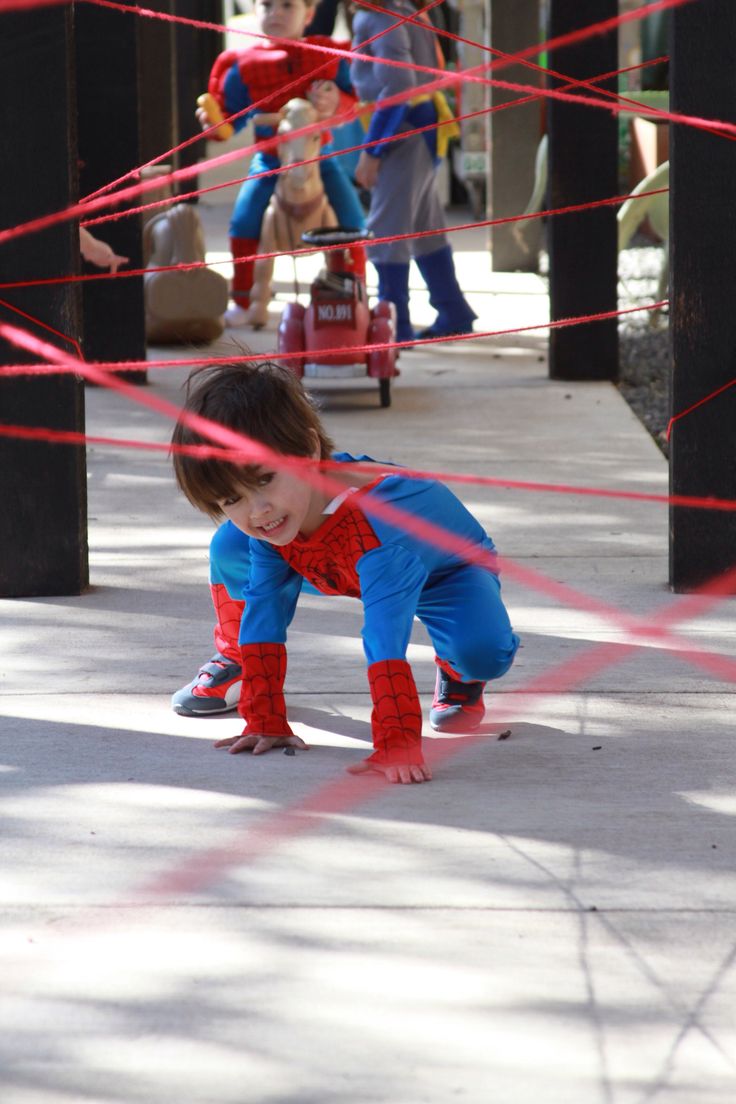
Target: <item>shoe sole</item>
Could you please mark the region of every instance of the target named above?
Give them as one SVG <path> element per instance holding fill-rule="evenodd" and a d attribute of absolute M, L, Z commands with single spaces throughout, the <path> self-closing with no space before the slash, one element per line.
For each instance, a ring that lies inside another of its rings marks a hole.
<path fill-rule="evenodd" d="M 478 718 L 472 720 L 460 715 L 448 720 L 444 725 L 441 721 L 438 723 L 429 718 L 429 723 L 432 730 L 440 733 L 461 734 L 470 734 L 478 730 L 483 723 L 485 718 L 485 713 Z"/>
<path fill-rule="evenodd" d="M 182 705 L 176 704 L 172 705 L 172 709 L 176 714 L 184 716 L 194 717 L 215 716 L 236 711 L 238 702 L 231 704 L 223 703 L 223 705 L 215 708 L 198 710 L 194 710 Z"/>

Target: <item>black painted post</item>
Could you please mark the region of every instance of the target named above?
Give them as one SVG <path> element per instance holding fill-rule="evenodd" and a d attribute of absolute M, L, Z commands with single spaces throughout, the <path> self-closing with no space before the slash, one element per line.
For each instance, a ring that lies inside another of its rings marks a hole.
<path fill-rule="evenodd" d="M 550 268 L 550 308 L 552 321 L 617 310 L 617 243 L 616 210 L 611 206 L 548 219 L 548 233 Z M 603 110 L 548 98 L 549 170 L 549 200 L 551 209 L 612 197 L 618 194 L 618 126 L 615 116 Z M 550 331 L 550 377 L 571 380 L 615 380 L 618 374 L 618 334 L 616 318 L 606 321 L 573 326 Z M 550 67 L 572 79 L 590 79 L 618 69 L 617 35 L 614 31 L 550 53 Z M 550 38 L 616 16 L 619 0 L 550 0 Z M 616 91 L 615 79 L 599 86 Z M 559 87 L 561 82 L 550 79 L 550 87 Z"/>
<path fill-rule="evenodd" d="M 206 91 L 210 72 L 215 59 L 224 48 L 224 35 L 217 31 L 203 30 L 179 24 L 176 31 L 178 136 L 179 143 L 202 132 L 195 118 L 196 102 L 199 95 Z M 176 14 L 185 18 L 196 19 L 221 25 L 223 21 L 223 0 L 175 0 Z M 191 144 L 179 154 L 181 167 L 192 165 L 206 156 L 204 142 Z M 192 190 L 193 183 L 188 181 L 185 191 Z M 249 40 L 242 38 L 243 49 Z"/>
<path fill-rule="evenodd" d="M 176 51 L 176 25 L 172 22 L 149 18 L 141 18 L 139 28 L 139 36 L 141 123 L 141 162 L 145 163 L 168 152 L 178 144 Z M 175 14 L 175 0 L 148 0 L 147 8 L 169 15 Z M 164 160 L 175 170 L 178 166 L 178 154 Z"/>
<path fill-rule="evenodd" d="M 79 3 L 75 8 L 80 169 L 80 189 L 83 197 L 141 165 L 139 98 L 138 16 Z M 86 359 L 93 361 L 144 360 L 146 353 L 143 284 L 142 276 L 128 279 L 91 281 L 85 284 L 83 297 L 84 327 L 83 347 Z M 94 235 L 108 242 L 116 252 L 131 258 L 129 267 L 142 268 L 142 227 L 140 215 L 136 215 L 114 220 L 89 229 Z M 146 382 L 146 371 L 137 371 L 124 374 L 136 382 Z M 126 205 L 138 207 L 145 197 Z M 85 271 L 100 272 L 90 265 Z"/>
<path fill-rule="evenodd" d="M 73 43 L 71 7 L 61 6 L 0 15 L 0 63 L 4 81 L 13 94 L 0 98 L 0 150 L 6 176 L 0 194 L 0 227 L 5 228 L 62 209 L 76 201 L 76 131 L 73 72 Z M 88 584 L 85 453 L 83 448 L 0 436 L 0 597 L 79 594 Z M 68 374 L 30 377 L 0 377 L 0 423 L 84 432 L 84 392 L 80 380 Z M 40 279 L 78 272 L 79 246 L 77 224 L 71 221 L 0 245 L 0 280 Z M 79 285 L 63 284 L 52 287 L 0 291 L 3 300 L 74 340 L 80 335 Z M 74 354 L 74 346 L 2 305 L 0 319 Z M 0 364 L 36 363 L 38 358 L 0 341 Z"/>
<path fill-rule="evenodd" d="M 671 127 L 671 217 L 670 324 L 673 359 L 672 412 L 675 416 L 736 377 L 736 311 L 733 298 L 736 285 L 736 205 L 733 198 L 736 179 L 736 142 L 686 125 Z M 674 11 L 671 26 L 671 104 L 674 111 L 700 117 L 736 122 L 736 69 L 732 50 L 736 37 L 736 6 L 732 0 L 709 0 Z M 732 387 L 675 423 L 671 432 L 670 493 L 736 499 L 736 387 Z M 671 509 L 670 582 L 674 589 L 686 592 L 736 564 L 736 513 L 675 508 Z"/>

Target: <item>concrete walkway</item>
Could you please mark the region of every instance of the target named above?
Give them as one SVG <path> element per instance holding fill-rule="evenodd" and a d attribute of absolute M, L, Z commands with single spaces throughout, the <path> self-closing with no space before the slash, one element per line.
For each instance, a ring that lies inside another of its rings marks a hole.
<path fill-rule="evenodd" d="M 288 696 L 293 723 L 313 749 L 295 756 L 234 757 L 212 750 L 213 739 L 238 731 L 238 719 L 188 720 L 170 712 L 169 697 L 212 652 L 206 557 L 211 525 L 176 494 L 167 460 L 159 454 L 92 448 L 89 454 L 91 590 L 81 597 L 0 601 L 0 780 L 3 784 L 0 1099 L 5 1104 L 243 1104 L 447 1104 L 455 1099 L 474 1104 L 731 1104 L 736 1098 L 736 809 L 731 686 L 649 637 L 632 650 L 624 619 L 669 616 L 694 648 L 735 655 L 736 604 L 722 601 L 691 621 L 667 586 L 667 510 L 658 504 L 467 485 L 455 488 L 484 523 L 508 561 L 503 589 L 523 646 L 512 672 L 489 694 L 489 724 L 479 740 L 453 742 L 425 731 L 430 754 L 443 756 L 431 785 L 391 788 L 348 776 L 343 768 L 366 754 L 370 713 L 355 601 L 304 596 L 291 633 Z M 427 469 L 666 494 L 666 462 L 612 386 L 548 381 L 545 332 L 418 351 L 403 356 L 390 410 L 380 410 L 374 384 L 322 385 L 325 420 L 339 446 Z M 545 321 L 544 284 L 536 277 L 489 275 L 482 241 L 458 236 L 454 246 L 484 330 Z M 87 390 L 89 433 L 166 442 L 171 424 L 102 390 Z M 427 707 L 433 684 L 432 650 L 418 627 L 410 656 Z M 183 369 L 155 369 L 148 390 L 178 403 Z M 246 338 L 256 351 L 273 348 L 274 327 Z M 221 212 L 205 212 L 211 244 L 222 229 Z M 432 317 L 417 297 L 415 322 Z"/>

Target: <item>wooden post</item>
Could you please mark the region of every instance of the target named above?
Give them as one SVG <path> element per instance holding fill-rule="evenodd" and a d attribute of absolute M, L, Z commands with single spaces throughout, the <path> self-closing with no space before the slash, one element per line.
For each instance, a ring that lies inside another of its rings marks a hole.
<path fill-rule="evenodd" d="M 85 196 L 141 165 L 138 80 L 138 16 L 84 4 L 75 5 L 80 173 L 80 190 Z M 86 359 L 93 361 L 144 360 L 146 355 L 143 280 L 137 277 L 128 279 L 92 281 L 84 284 L 83 302 L 84 324 L 83 347 Z M 90 228 L 94 234 L 109 243 L 117 253 L 130 257 L 130 267 L 141 268 L 143 263 L 141 217 L 135 214 Z M 145 371 L 126 373 L 126 377 L 142 384 L 147 378 Z M 146 201 L 141 198 L 128 205 L 135 206 Z M 87 272 L 100 272 L 89 265 Z"/>
<path fill-rule="evenodd" d="M 550 265 L 550 307 L 552 321 L 617 310 L 617 236 L 615 207 L 606 207 L 548 219 L 548 234 Z M 550 208 L 556 208 L 615 196 L 618 192 L 618 125 L 615 116 L 599 108 L 579 106 L 550 98 L 548 104 Z M 618 374 L 618 338 L 617 319 L 550 331 L 550 377 L 571 380 L 615 380 Z M 550 67 L 572 79 L 591 79 L 618 67 L 617 34 L 613 31 L 550 53 Z M 617 15 L 618 0 L 550 0 L 550 38 Z M 616 91 L 615 79 L 599 86 Z M 550 87 L 559 87 L 560 82 L 550 77 Z"/>
<path fill-rule="evenodd" d="M 490 218 L 502 218 L 520 214 L 534 186 L 535 159 L 542 132 L 543 100 L 509 108 L 490 115 L 491 138 Z M 491 0 L 491 45 L 495 49 L 512 55 L 539 40 L 539 0 Z M 537 271 L 541 236 L 541 219 L 523 223 L 491 227 L 491 262 L 494 271 Z M 498 75 L 505 80 L 528 85 L 540 85 L 540 76 L 527 66 L 506 66 Z M 492 86 L 491 95 L 493 107 L 526 98 L 526 94 Z"/>
<path fill-rule="evenodd" d="M 690 127 L 675 125 L 671 135 L 671 220 L 670 323 L 673 358 L 672 411 L 675 416 L 736 377 L 736 313 L 733 296 L 736 285 L 736 209 L 730 182 L 736 179 L 736 145 L 733 140 Z M 671 27 L 671 110 L 713 120 L 736 121 L 736 74 L 733 63 L 733 44 L 736 40 L 736 6 L 732 0 L 712 0 L 674 11 Z M 732 387 L 674 424 L 670 444 L 670 493 L 736 499 L 736 387 Z M 670 582 L 674 589 L 686 592 L 736 564 L 736 513 L 675 508 L 671 509 Z"/>
<path fill-rule="evenodd" d="M 0 132 L 6 177 L 0 193 L 0 226 L 13 226 L 76 202 L 76 131 L 72 58 L 72 17 L 69 5 L 1 15 L 0 62 L 6 87 L 13 92 L 0 100 Z M 0 596 L 7 597 L 79 594 L 88 584 L 85 453 L 83 448 L 0 436 Z M 0 420 L 4 423 L 84 433 L 84 392 L 80 381 L 69 374 L 0 378 Z M 11 305 L 74 340 L 80 334 L 79 285 L 63 284 L 50 287 L 1 291 L 0 319 L 74 354 L 74 344 L 20 316 Z M 79 244 L 77 223 L 69 221 L 0 246 L 1 280 L 40 279 L 78 272 Z M 0 341 L 0 364 L 34 363 L 38 358 Z"/>

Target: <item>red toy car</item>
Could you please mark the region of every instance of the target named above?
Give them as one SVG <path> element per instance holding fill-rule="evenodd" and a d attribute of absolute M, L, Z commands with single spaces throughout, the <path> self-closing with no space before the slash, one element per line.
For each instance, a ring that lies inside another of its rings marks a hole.
<path fill-rule="evenodd" d="M 400 373 L 396 364 L 397 350 L 380 348 L 354 352 L 355 348 L 394 342 L 396 329 L 395 306 L 383 300 L 369 309 L 365 284 L 365 255 L 363 247 L 352 244 L 367 237 L 364 231 L 335 227 L 307 231 L 301 236 L 304 243 L 320 247 L 340 245 L 345 247 L 325 252 L 326 267 L 312 283 L 310 302 L 307 308 L 298 303 L 287 303 L 281 317 L 278 334 L 278 353 L 305 353 L 303 357 L 291 357 L 281 362 L 300 377 L 337 379 L 367 376 L 378 380 L 381 407 L 390 406 L 390 379 Z M 322 350 L 341 349 L 340 353 L 322 355 Z"/>

